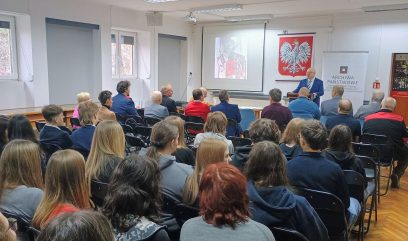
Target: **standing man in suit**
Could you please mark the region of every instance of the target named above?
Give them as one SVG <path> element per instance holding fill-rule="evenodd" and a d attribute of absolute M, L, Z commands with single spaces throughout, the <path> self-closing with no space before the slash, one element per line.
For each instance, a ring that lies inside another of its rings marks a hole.
<path fill-rule="evenodd" d="M 117 114 L 125 117 L 126 116 L 139 116 L 139 115 L 136 110 L 135 105 L 131 97 L 130 96 L 130 85 L 131 85 L 130 81 L 126 80 L 124 81 L 120 81 L 117 85 L 116 89 L 118 93 L 117 95 L 112 98 L 113 102 L 112 105 L 111 110 Z"/>
<path fill-rule="evenodd" d="M 232 126 L 228 125 L 227 127 L 227 131 L 226 136 L 238 136 L 242 133 L 242 129 L 239 124 L 241 120 L 241 115 L 239 110 L 238 105 L 233 104 L 229 104 L 229 95 L 227 91 L 228 90 L 222 90 L 219 92 L 219 96 L 220 104 L 213 106 L 211 109 L 212 112 L 219 111 L 224 113 L 228 119 L 232 119 L 236 122 L 236 126 Z"/>
<path fill-rule="evenodd" d="M 304 87 L 308 88 L 310 91 L 310 99 L 319 106 L 320 104 L 320 96 L 323 96 L 324 94 L 323 81 L 315 77 L 316 73 L 315 69 L 313 68 L 309 68 L 306 73 L 307 78 L 300 81 L 298 86 L 297 87 L 293 92 L 294 93 L 298 93 L 301 88 Z"/>
<path fill-rule="evenodd" d="M 167 108 L 169 113 L 177 113 L 177 109 L 175 101 L 171 98 L 173 94 L 173 89 L 172 85 L 168 84 L 161 88 L 162 98 L 162 100 L 161 105 Z"/>

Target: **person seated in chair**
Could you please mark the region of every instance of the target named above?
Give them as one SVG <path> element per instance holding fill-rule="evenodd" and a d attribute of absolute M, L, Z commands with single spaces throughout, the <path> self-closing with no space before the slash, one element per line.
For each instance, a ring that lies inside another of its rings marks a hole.
<path fill-rule="evenodd" d="M 269 91 L 269 95 L 270 105 L 264 107 L 261 113 L 261 118 L 265 118 L 270 119 L 276 122 L 276 123 L 279 127 L 281 131 L 283 131 L 288 123 L 293 118 L 292 113 L 288 108 L 288 107 L 282 105 L 280 102 L 282 98 L 282 93 L 280 89 L 275 88 Z"/>
<path fill-rule="evenodd" d="M 348 99 L 342 99 L 339 101 L 338 110 L 338 115 L 328 117 L 328 118 L 325 124 L 326 128 L 330 130 L 336 126 L 337 125 L 342 124 L 348 126 L 351 130 L 354 138 L 357 139 L 360 135 L 361 137 L 361 126 L 359 121 L 353 118 L 350 114 L 352 111 L 352 102 Z"/>
<path fill-rule="evenodd" d="M 342 98 L 344 91 L 344 87 L 341 85 L 334 85 L 332 89 L 332 99 L 326 100 L 321 103 L 321 115 L 324 116 L 333 116 L 338 115 L 338 109 L 339 103 Z M 353 109 L 350 110 L 349 115 L 351 118 L 353 115 Z"/>
<path fill-rule="evenodd" d="M 95 125 L 97 121 L 96 117 L 98 110 L 98 106 L 91 101 L 87 101 L 79 104 L 79 112 L 81 127 L 75 131 L 71 135 L 71 139 L 73 143 L 72 148 L 77 150 L 84 151 L 90 151 L 93 137 L 95 130 L 96 126 Z"/>
<path fill-rule="evenodd" d="M 381 109 L 381 103 L 384 98 L 384 92 L 377 90 L 375 90 L 372 95 L 371 99 L 371 103 L 367 105 L 362 105 L 357 111 L 354 116 L 355 119 L 364 119 L 365 117 L 378 111 Z"/>
<path fill-rule="evenodd" d="M 161 105 L 167 108 L 169 113 L 177 113 L 177 109 L 176 102 L 171 98 L 173 94 L 173 89 L 172 85 L 168 84 L 161 88 L 162 98 L 162 100 Z"/>
<path fill-rule="evenodd" d="M 210 112 L 210 108 L 207 104 L 203 103 L 204 98 L 205 98 L 203 93 L 201 89 L 194 89 L 192 93 L 193 97 L 194 100 L 188 104 L 187 105 L 185 109 L 185 116 L 196 116 L 201 118 L 205 121 L 206 121 L 208 113 Z"/>
<path fill-rule="evenodd" d="M 163 119 L 170 115 L 169 114 L 168 109 L 164 106 L 161 105 L 162 101 L 162 93 L 159 91 L 153 91 L 151 95 L 151 98 L 152 104 L 144 108 L 144 116 L 147 117 L 151 117 L 159 119 Z"/>
<path fill-rule="evenodd" d="M 40 142 L 56 145 L 63 149 L 66 149 L 71 147 L 73 143 L 70 137 L 70 133 L 65 130 L 65 125 L 64 120 L 63 109 L 56 105 L 48 105 L 42 108 L 42 114 L 46 121 L 45 125 L 42 129 L 40 133 Z"/>
<path fill-rule="evenodd" d="M 121 116 L 136 116 L 140 117 L 136 110 L 135 105 L 131 97 L 130 96 L 130 85 L 131 85 L 130 81 L 125 80 L 127 81 L 120 81 L 117 85 L 116 89 L 118 93 L 117 95 L 112 98 L 113 101 L 111 109 L 112 111 Z"/>
<path fill-rule="evenodd" d="M 227 126 L 227 131 L 226 136 L 238 136 L 242 133 L 242 129 L 239 124 L 241 120 L 241 115 L 239 110 L 238 105 L 233 104 L 229 104 L 229 95 L 227 91 L 228 90 L 221 90 L 218 95 L 220 102 L 221 103 L 212 107 L 211 106 L 211 111 L 214 112 L 219 111 L 225 114 L 228 119 L 232 119 L 233 120 L 237 123 L 236 126 Z"/>
<path fill-rule="evenodd" d="M 76 106 L 75 107 L 73 112 L 72 117 L 73 118 L 79 119 L 80 114 L 79 113 L 79 104 L 83 102 L 91 100 L 91 98 L 90 93 L 86 92 L 81 92 L 77 94 L 77 101 L 78 105 Z M 80 126 L 74 125 L 73 128 L 74 129 L 80 128 Z"/>
<path fill-rule="evenodd" d="M 115 113 L 110 110 L 112 106 L 113 101 L 112 98 L 112 92 L 108 90 L 104 90 L 99 94 L 98 99 L 100 102 L 102 106 L 99 109 L 97 115 L 97 121 L 98 123 L 104 120 L 116 120 L 116 118 Z"/>
<path fill-rule="evenodd" d="M 320 119 L 320 114 L 319 107 L 314 103 L 308 99 L 309 94 L 310 92 L 308 88 L 304 87 L 302 87 L 299 91 L 298 95 L 299 94 L 297 99 L 290 102 L 288 106 L 289 109 L 292 113 L 293 117 L 297 117 L 307 119 Z"/>

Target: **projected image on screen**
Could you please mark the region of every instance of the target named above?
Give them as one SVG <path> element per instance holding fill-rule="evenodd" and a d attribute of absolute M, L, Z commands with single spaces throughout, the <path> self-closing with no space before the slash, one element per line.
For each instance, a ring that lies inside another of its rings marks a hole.
<path fill-rule="evenodd" d="M 224 79 L 247 79 L 247 43 L 246 39 L 241 38 L 233 36 L 227 37 L 215 37 L 215 56 L 214 77 Z"/>

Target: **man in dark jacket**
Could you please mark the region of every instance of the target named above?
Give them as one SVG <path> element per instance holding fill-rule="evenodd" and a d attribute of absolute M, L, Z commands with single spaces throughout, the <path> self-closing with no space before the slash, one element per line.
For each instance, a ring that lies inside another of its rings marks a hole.
<path fill-rule="evenodd" d="M 269 95 L 270 105 L 264 107 L 261 113 L 261 118 L 267 118 L 275 121 L 276 123 L 279 127 L 281 131 L 285 131 L 284 130 L 289 121 L 293 118 L 292 113 L 287 107 L 280 104 L 282 93 L 280 89 L 274 88 L 269 91 Z"/>
<path fill-rule="evenodd" d="M 220 102 L 221 103 L 212 107 L 211 106 L 211 111 L 214 112 L 219 111 L 224 113 L 228 119 L 232 119 L 236 122 L 236 126 L 230 125 L 227 126 L 227 131 L 226 136 L 238 136 L 242 133 L 242 129 L 239 124 L 241 120 L 241 115 L 239 110 L 238 105 L 232 104 L 229 103 L 229 95 L 227 91 L 225 90 L 221 90 L 218 95 Z"/>
<path fill-rule="evenodd" d="M 166 107 L 167 108 L 169 113 L 177 113 L 177 109 L 175 101 L 171 98 L 173 94 L 173 89 L 172 85 L 168 84 L 161 88 L 162 98 L 162 100 L 161 105 Z"/>
<path fill-rule="evenodd" d="M 359 120 L 354 119 L 350 114 L 352 111 L 352 102 L 348 99 L 342 99 L 339 101 L 338 108 L 338 115 L 328 117 L 328 118 L 325 124 L 326 128 L 330 130 L 334 128 L 337 125 L 343 124 L 349 127 L 351 131 L 354 138 L 358 138 L 361 134 L 361 126 Z"/>
<path fill-rule="evenodd" d="M 117 89 L 118 94 L 112 98 L 113 102 L 110 110 L 124 117 L 129 116 L 139 116 L 139 115 L 136 110 L 135 105 L 132 99 L 129 95 L 130 95 L 130 82 L 128 81 L 120 81 L 117 85 L 116 91 Z"/>

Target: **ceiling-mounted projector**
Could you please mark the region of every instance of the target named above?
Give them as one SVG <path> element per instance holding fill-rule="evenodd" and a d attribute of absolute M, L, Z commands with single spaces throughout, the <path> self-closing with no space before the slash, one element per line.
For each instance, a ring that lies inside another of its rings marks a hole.
<path fill-rule="evenodd" d="M 192 11 L 191 13 L 190 11 L 189 14 L 184 17 L 184 20 L 190 22 L 196 23 L 198 21 L 198 17 L 193 15 Z"/>

